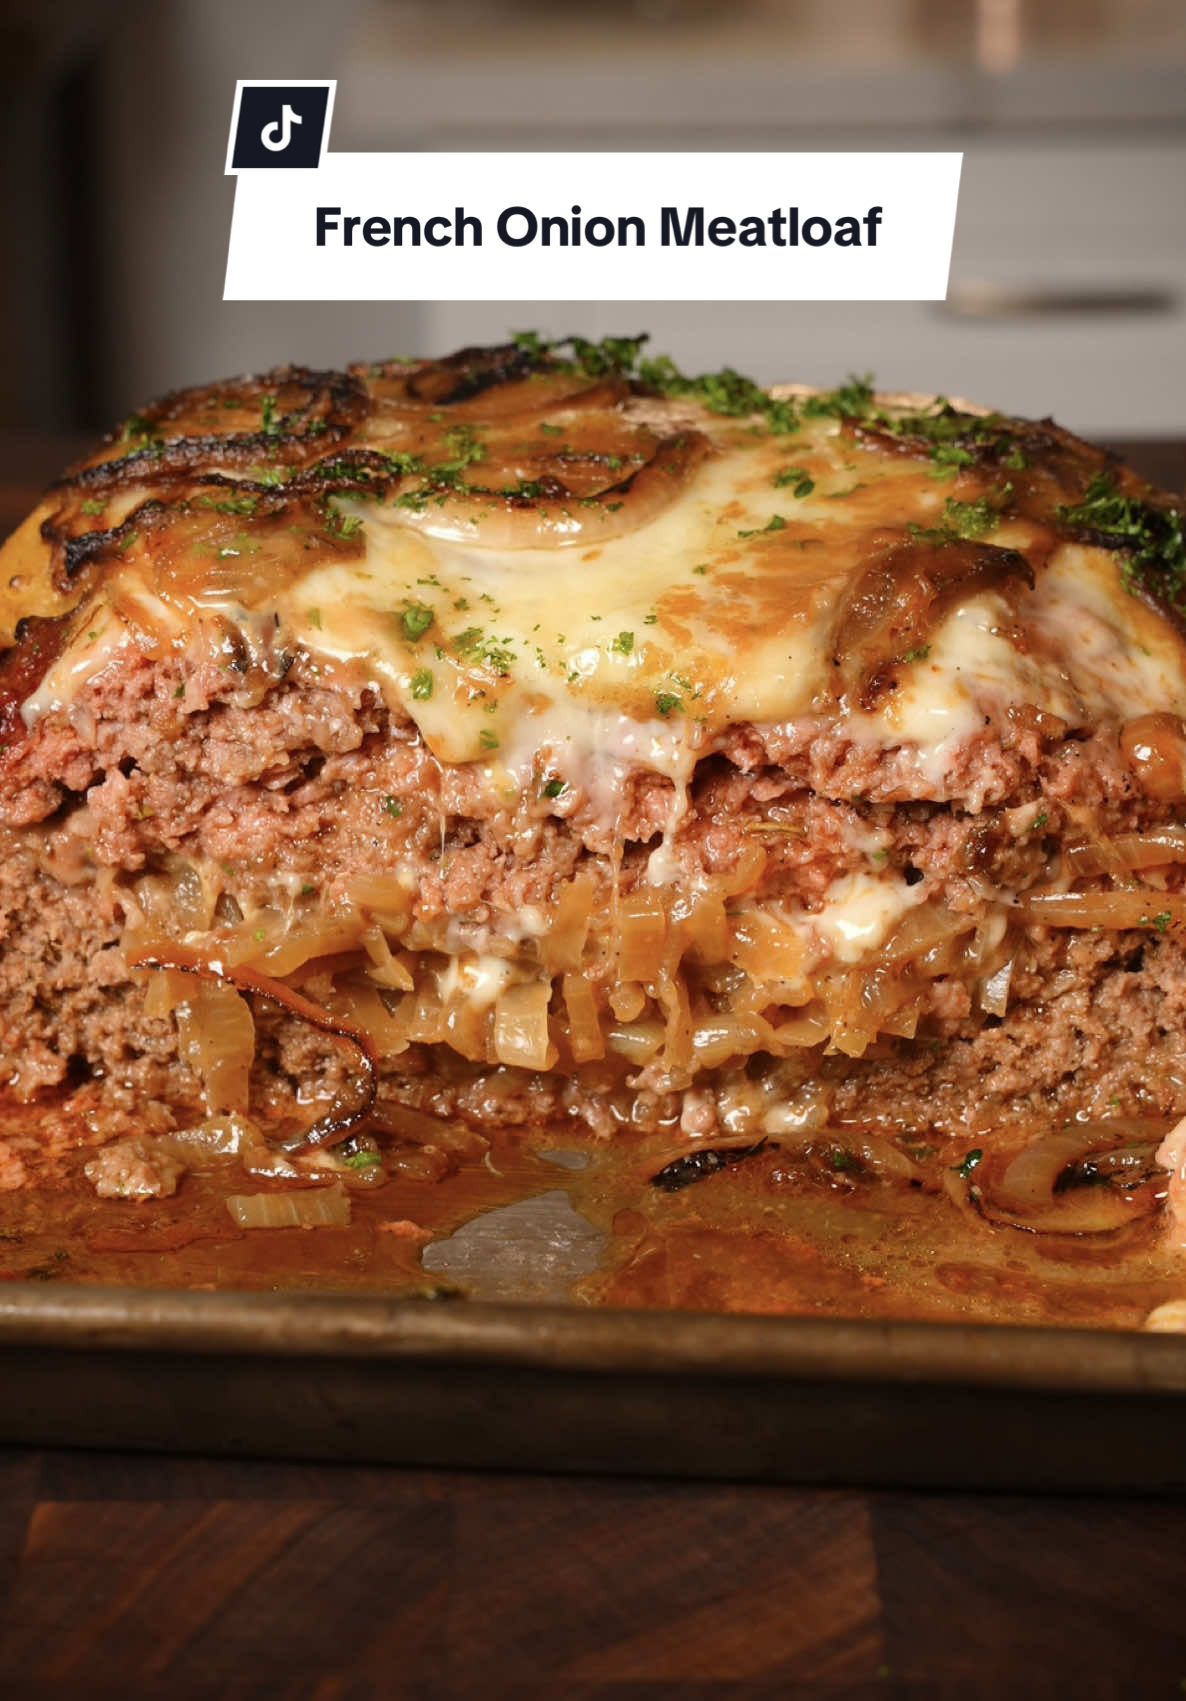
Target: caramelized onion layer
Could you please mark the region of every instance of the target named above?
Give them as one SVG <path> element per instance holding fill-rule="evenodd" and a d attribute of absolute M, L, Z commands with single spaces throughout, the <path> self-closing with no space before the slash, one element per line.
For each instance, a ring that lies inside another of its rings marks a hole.
<path fill-rule="evenodd" d="M 371 1039 L 362 1029 L 342 1020 L 276 978 L 241 965 L 233 967 L 213 958 L 207 959 L 186 947 L 176 946 L 164 951 L 149 948 L 132 955 L 131 966 L 159 970 L 173 970 L 206 978 L 267 999 L 336 1040 L 347 1042 L 358 1050 L 360 1069 L 353 1083 L 353 1102 L 336 1101 L 329 1111 L 300 1134 L 280 1144 L 290 1154 L 339 1143 L 364 1125 L 373 1111 L 378 1083 L 376 1060 Z"/>

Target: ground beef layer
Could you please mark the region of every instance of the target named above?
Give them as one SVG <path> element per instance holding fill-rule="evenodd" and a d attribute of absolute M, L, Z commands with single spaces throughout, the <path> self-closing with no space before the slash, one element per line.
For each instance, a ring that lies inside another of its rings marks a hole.
<path fill-rule="evenodd" d="M 595 912 L 646 888 L 646 867 L 671 813 L 671 782 L 646 774 L 630 781 L 616 834 L 579 786 L 498 806 L 467 769 L 441 766 L 368 687 L 329 686 L 298 662 L 283 679 L 245 684 L 211 663 L 206 672 L 134 656 L 107 670 L 7 755 L 0 795 L 6 842 L 0 873 L 0 1074 L 22 1099 L 71 1104 L 88 1141 L 183 1125 L 203 1115 L 203 1084 L 183 1052 L 174 1015 L 153 1004 L 150 973 L 130 966 L 125 943 L 180 867 L 217 869 L 219 891 L 210 924 L 324 904 L 350 880 L 410 872 L 405 944 L 422 952 L 484 951 L 509 938 L 524 953 L 579 874 Z M 455 1119 L 474 1129 L 564 1121 L 598 1136 L 670 1125 L 689 1135 L 778 1133 L 827 1121 L 960 1136 L 1018 1118 L 1186 1113 L 1186 1071 L 1178 1060 L 1186 996 L 1186 957 L 1176 928 L 1058 929 L 1012 922 L 1007 1007 L 986 1010 L 963 958 L 920 980 L 910 1032 L 884 1034 L 857 1056 L 819 1045 L 681 1070 L 615 1057 L 532 1071 L 415 1040 L 380 1062 L 374 1124 L 400 1142 L 432 1146 L 434 1119 Z M 745 894 L 751 906 L 811 913 L 846 875 L 889 870 L 949 916 L 978 918 L 989 894 L 1012 895 L 1048 880 L 1068 836 L 1146 833 L 1175 812 L 1136 788 L 1115 727 L 1082 737 L 1023 721 L 987 732 L 952 760 L 943 802 L 919 796 L 918 776 L 902 752 L 857 749 L 818 725 L 736 729 L 701 761 L 672 851 L 683 885 L 728 877 L 761 846 L 761 871 Z M 259 998 L 250 1109 L 270 1122 L 342 1093 L 351 1058 L 323 1033 Z M 329 998 L 340 962 L 306 963 L 294 978 L 307 998 Z M 593 950 L 584 969 L 606 991 L 616 967 Z M 699 997 L 727 998 L 729 986 L 704 974 Z M 1155 875 L 1166 890 L 1178 881 L 1172 866 Z"/>

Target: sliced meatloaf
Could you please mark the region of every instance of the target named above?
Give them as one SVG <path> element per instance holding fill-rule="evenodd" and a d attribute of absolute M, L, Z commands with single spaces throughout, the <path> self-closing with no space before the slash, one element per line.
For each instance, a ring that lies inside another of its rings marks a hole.
<path fill-rule="evenodd" d="M 1180 619 L 1186 561 L 1181 507 L 1064 430 L 931 399 L 879 397 L 866 384 L 770 396 L 731 372 L 691 380 L 632 340 L 551 345 L 526 337 L 511 346 L 320 373 L 296 367 L 171 395 L 134 416 L 53 488 L 3 550 L 0 679 L 0 1076 L 20 1099 L 67 1110 L 88 1141 L 241 1116 L 292 1155 L 378 1133 L 421 1142 L 435 1117 L 483 1128 L 567 1122 L 600 1137 L 669 1125 L 689 1137 L 778 1135 L 837 1123 L 963 1136 L 1027 1116 L 1185 1115 L 1186 661 Z"/>

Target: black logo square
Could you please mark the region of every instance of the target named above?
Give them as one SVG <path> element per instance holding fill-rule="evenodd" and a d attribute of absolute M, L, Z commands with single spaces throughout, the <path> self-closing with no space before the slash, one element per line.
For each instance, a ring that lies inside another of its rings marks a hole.
<path fill-rule="evenodd" d="M 244 84 L 241 89 L 231 164 L 231 170 L 280 168 L 315 169 L 320 164 L 328 107 L 330 84 L 314 85 Z"/>

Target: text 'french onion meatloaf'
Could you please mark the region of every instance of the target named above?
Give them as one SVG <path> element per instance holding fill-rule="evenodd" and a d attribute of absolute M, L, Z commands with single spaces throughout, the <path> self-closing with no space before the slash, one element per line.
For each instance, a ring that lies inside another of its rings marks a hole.
<path fill-rule="evenodd" d="M 569 1122 L 601 1135 L 671 1126 L 691 1137 L 787 1134 L 829 1123 L 965 1136 L 1020 1117 L 1186 1114 L 1186 661 L 1178 605 L 1186 584 L 1183 515 L 1174 502 L 1059 427 L 848 386 L 770 397 L 732 372 L 688 380 L 633 339 L 550 345 L 525 336 L 508 346 L 322 373 L 295 367 L 169 396 L 134 417 L 51 491 L 3 550 L 0 812 L 3 822 L 0 1074 L 20 1099 L 52 1102 L 84 1141 L 249 1115 L 278 1146 L 315 1148 L 371 1130 L 423 1144 L 438 1117 L 482 1128 Z"/>

